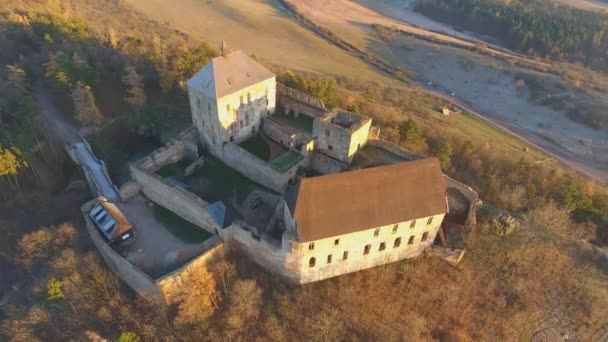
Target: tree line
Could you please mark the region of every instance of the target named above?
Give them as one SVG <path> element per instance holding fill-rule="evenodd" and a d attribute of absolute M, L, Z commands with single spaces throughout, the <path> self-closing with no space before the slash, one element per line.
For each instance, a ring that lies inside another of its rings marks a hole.
<path fill-rule="evenodd" d="M 480 34 L 492 36 L 508 47 L 512 49 L 557 60 L 581 63 L 586 66 L 597 70 L 608 71 L 608 15 L 574 8 L 567 6 L 557 6 L 550 2 L 536 0 L 532 1 L 515 0 L 506 2 L 482 0 L 417 0 L 416 10 L 427 16 Z"/>
<path fill-rule="evenodd" d="M 59 108 L 74 125 L 96 129 L 113 117 L 132 112 L 137 119 L 151 101 L 156 104 L 174 101 L 172 95 L 183 92 L 186 80 L 218 53 L 207 44 L 189 45 L 181 39 L 165 39 L 153 34 L 147 35 L 135 32 L 119 32 L 111 27 L 98 29 L 80 17 L 63 13 L 30 11 L 28 7 L 36 4 L 15 4 L 15 7 L 0 13 L 0 46 L 4 52 L 0 57 L 0 150 L 0 178 L 17 189 L 21 188 L 18 177 L 24 177 L 23 170 L 30 169 L 37 180 L 37 169 L 48 162 L 47 154 L 53 138 L 47 122 L 42 119 L 34 97 L 35 89 L 41 87 L 50 90 Z M 100 103 L 99 98 L 109 93 L 112 98 L 110 106 L 106 101 Z M 62 149 L 60 144 L 54 150 Z"/>

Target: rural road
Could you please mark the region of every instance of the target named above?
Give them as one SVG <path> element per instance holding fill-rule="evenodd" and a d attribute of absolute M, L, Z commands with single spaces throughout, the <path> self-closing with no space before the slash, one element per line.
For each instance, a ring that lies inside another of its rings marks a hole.
<path fill-rule="evenodd" d="M 582 174 L 603 184 L 608 184 L 608 168 L 595 167 L 583 161 L 579 161 L 578 157 L 561 147 L 543 139 L 535 134 L 514 124 L 487 114 L 478 112 L 474 108 L 460 100 L 447 94 L 428 87 L 420 82 L 417 86 L 419 90 L 433 95 L 455 104 L 479 119 L 533 146 L 544 153 L 554 158 L 564 165 L 573 169 Z"/>

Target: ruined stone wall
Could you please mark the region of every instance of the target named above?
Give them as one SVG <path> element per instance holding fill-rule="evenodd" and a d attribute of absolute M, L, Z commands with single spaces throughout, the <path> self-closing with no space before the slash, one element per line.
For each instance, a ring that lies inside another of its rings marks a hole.
<path fill-rule="evenodd" d="M 282 127 L 277 123 L 272 120 L 265 118 L 262 125 L 262 130 L 268 137 L 284 146 L 285 147 L 290 149 L 294 148 L 294 147 L 297 142 L 296 138 L 296 134 L 287 130 Z"/>
<path fill-rule="evenodd" d="M 251 232 L 245 230 L 240 226 L 240 222 L 235 222 L 233 225 L 223 230 L 222 234 L 222 238 L 226 246 L 230 248 L 234 248 L 247 255 L 250 259 L 270 272 L 281 277 L 285 280 L 294 284 L 300 284 L 298 269 L 300 268 L 299 259 L 292 254 L 278 246 L 276 246 L 262 239 L 257 239 L 253 237 Z"/>
<path fill-rule="evenodd" d="M 132 180 L 121 186 L 118 192 L 122 201 L 126 202 L 135 197 L 139 194 L 139 189 L 138 184 L 136 181 Z"/>
<path fill-rule="evenodd" d="M 311 158 L 310 163 L 310 167 L 314 170 L 320 173 L 325 174 L 329 174 L 338 173 L 348 168 L 348 164 L 344 163 L 333 158 L 327 156 L 319 152 L 313 152 Z"/>
<path fill-rule="evenodd" d="M 369 139 L 367 142 L 368 145 L 380 148 L 388 151 L 402 157 L 406 160 L 417 160 L 424 159 L 424 156 L 405 150 L 398 146 L 383 140 L 375 139 Z"/>
<path fill-rule="evenodd" d="M 90 237 L 106 264 L 119 278 L 130 286 L 134 290 L 141 295 L 154 300 L 162 300 L 162 296 L 160 291 L 153 279 L 130 263 L 108 245 L 99 233 L 94 224 L 89 217 L 88 213 L 91 208 L 96 202 L 95 199 L 84 204 L 81 208 L 85 221 L 85 226 Z"/>
<path fill-rule="evenodd" d="M 175 304 L 179 302 L 182 289 L 188 286 L 188 282 L 199 273 L 207 269 L 212 270 L 212 266 L 224 256 L 224 246 L 218 237 L 214 235 L 204 242 L 204 252 L 186 264 L 174 271 L 155 280 L 155 282 L 163 296 L 164 299 L 167 304 Z"/>
<path fill-rule="evenodd" d="M 469 229 L 476 225 L 476 213 L 477 203 L 479 199 L 478 193 L 474 191 L 471 187 L 452 178 L 446 175 L 447 188 L 452 188 L 457 190 L 468 200 L 470 204 L 467 213 L 464 225 Z"/>
<path fill-rule="evenodd" d="M 218 226 L 208 214 L 206 208 L 209 204 L 194 194 L 178 186 L 169 183 L 156 174 L 147 171 L 135 164 L 130 164 L 129 166 L 132 178 L 137 182 L 140 191 L 147 197 L 154 202 L 170 210 L 177 215 L 197 226 L 213 234 L 214 234 Z"/>
<path fill-rule="evenodd" d="M 195 129 L 192 127 L 183 132 L 177 137 L 169 142 L 164 146 L 154 151 L 146 157 L 137 161 L 138 165 L 145 170 L 153 172 L 165 166 L 173 164 L 181 160 L 187 155 L 191 157 L 194 152 L 193 149 L 196 149 L 197 134 Z"/>
<path fill-rule="evenodd" d="M 317 118 L 325 116 L 326 112 L 325 104 L 318 98 L 313 96 L 285 86 L 281 84 L 277 83 L 276 93 L 277 101 L 277 106 L 287 114 L 292 112 L 297 115 L 300 114 L 313 118 Z"/>
<path fill-rule="evenodd" d="M 231 143 L 226 143 L 222 151 L 222 155 L 218 157 L 226 164 L 256 182 L 280 193 L 284 193 L 286 185 L 291 178 L 295 177 L 298 165 L 296 165 L 283 174 L 275 170 L 266 162 L 258 158 L 252 154 L 236 145 Z"/>

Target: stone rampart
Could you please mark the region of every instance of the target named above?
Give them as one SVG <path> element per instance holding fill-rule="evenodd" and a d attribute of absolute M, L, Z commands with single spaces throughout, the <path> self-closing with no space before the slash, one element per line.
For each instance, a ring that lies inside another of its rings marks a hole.
<path fill-rule="evenodd" d="M 191 158 L 194 157 L 197 141 L 196 130 L 192 127 L 180 133 L 175 139 L 170 141 L 162 147 L 154 151 L 144 158 L 141 159 L 136 163 L 145 170 L 153 172 L 165 166 L 173 164 L 181 160 L 187 156 Z"/>
<path fill-rule="evenodd" d="M 275 170 L 267 163 L 237 145 L 231 143 L 227 143 L 223 146 L 221 159 L 224 163 L 249 178 L 260 184 L 280 193 L 284 193 L 286 185 L 291 178 L 295 177 L 299 163 L 284 173 L 281 173 Z"/>
<path fill-rule="evenodd" d="M 313 152 L 310 162 L 310 167 L 316 171 L 323 174 L 330 174 L 342 172 L 348 168 L 348 164 L 342 162 L 331 157 L 327 156 L 322 153 L 318 152 Z"/>
<path fill-rule="evenodd" d="M 452 188 L 458 190 L 469 202 L 469 208 L 468 208 L 464 224 L 465 227 L 469 229 L 476 225 L 476 213 L 477 203 L 479 199 L 478 193 L 471 188 L 467 185 L 456 180 L 446 175 L 447 184 L 447 188 Z"/>
<path fill-rule="evenodd" d="M 383 140 L 375 139 L 370 138 L 367 142 L 367 145 L 379 148 L 386 150 L 407 160 L 418 160 L 426 158 L 421 155 L 408 151 L 396 145 Z"/>
<path fill-rule="evenodd" d="M 281 84 L 277 83 L 276 93 L 277 101 L 277 106 L 282 109 L 288 115 L 291 111 L 297 114 L 302 114 L 314 118 L 324 117 L 326 113 L 326 108 L 323 102 L 319 98 L 285 86 Z"/>
<path fill-rule="evenodd" d="M 134 164 L 129 165 L 132 178 L 137 182 L 139 190 L 151 200 L 165 208 L 170 210 L 177 215 L 197 226 L 213 234 L 214 234 L 219 227 L 208 214 L 206 208 L 209 204 L 194 194 L 176 185 L 171 184 L 167 182 L 159 176 L 153 173 L 147 171 L 138 165 Z"/>
<path fill-rule="evenodd" d="M 294 148 L 295 144 L 297 143 L 296 134 L 295 132 L 292 132 L 282 127 L 274 121 L 268 118 L 264 118 L 262 122 L 262 129 L 263 133 L 273 140 L 288 148 Z"/>
<path fill-rule="evenodd" d="M 123 202 L 126 202 L 135 197 L 139 194 L 139 188 L 137 182 L 133 180 L 130 181 L 122 185 L 118 191 L 120 197 Z"/>
<path fill-rule="evenodd" d="M 96 203 L 95 199 L 84 204 L 81 208 L 85 221 L 85 226 L 90 237 L 108 267 L 122 280 L 126 283 L 134 290 L 141 295 L 154 300 L 162 300 L 161 292 L 153 279 L 130 263 L 108 245 L 104 239 L 102 238 L 94 224 L 88 216 L 89 209 Z"/>
<path fill-rule="evenodd" d="M 270 272 L 281 277 L 291 283 L 300 284 L 299 274 L 298 270 L 300 266 L 298 261 L 293 254 L 287 252 L 280 247 L 267 242 L 262 238 L 255 238 L 250 231 L 243 229 L 240 222 L 236 222 L 224 230 L 222 234 L 224 243 L 230 248 L 234 248 L 248 256 L 254 262 L 262 266 Z"/>
<path fill-rule="evenodd" d="M 157 279 L 155 282 L 160 290 L 166 303 L 170 305 L 179 302 L 182 289 L 188 286 L 188 282 L 200 272 L 210 268 L 212 264 L 220 260 L 224 254 L 224 245 L 217 236 L 213 236 L 204 242 L 205 252 L 196 257 L 186 264 L 174 271 Z"/>

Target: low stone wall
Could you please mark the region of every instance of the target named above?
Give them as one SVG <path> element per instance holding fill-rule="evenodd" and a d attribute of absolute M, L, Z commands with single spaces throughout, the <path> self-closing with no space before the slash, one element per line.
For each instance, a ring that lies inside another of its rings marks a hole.
<path fill-rule="evenodd" d="M 294 144 L 296 143 L 296 134 L 287 130 L 282 127 L 277 123 L 271 119 L 264 118 L 262 122 L 262 129 L 263 133 L 273 140 L 279 143 L 287 148 L 294 148 Z"/>
<path fill-rule="evenodd" d="M 426 158 L 421 155 L 405 150 L 398 146 L 383 140 L 375 139 L 370 139 L 367 141 L 367 145 L 379 148 L 381 148 L 399 156 L 403 157 L 404 159 L 411 160 L 418 160 Z"/>
<path fill-rule="evenodd" d="M 137 182 L 139 190 L 154 202 L 170 210 L 177 215 L 211 233 L 214 234 L 219 227 L 208 214 L 206 208 L 209 204 L 194 194 L 178 186 L 170 184 L 156 174 L 147 171 L 138 165 L 134 164 L 129 165 L 132 178 Z"/>
<path fill-rule="evenodd" d="M 237 222 L 222 231 L 222 238 L 227 247 L 236 249 L 246 255 L 253 261 L 275 275 L 279 276 L 291 283 L 296 284 L 300 284 L 299 274 L 298 270 L 300 266 L 298 261 L 293 254 L 288 253 L 279 246 L 275 246 L 261 239 L 257 239 L 252 236 L 251 232 L 244 230 Z"/>
<path fill-rule="evenodd" d="M 471 187 L 452 178 L 446 175 L 447 188 L 452 188 L 458 190 L 470 203 L 464 224 L 467 229 L 470 229 L 476 225 L 476 213 L 477 203 L 479 199 L 478 193 L 474 191 Z"/>
<path fill-rule="evenodd" d="M 137 161 L 138 165 L 145 170 L 153 172 L 165 166 L 173 164 L 181 160 L 187 156 L 192 158 L 196 148 L 196 144 L 197 134 L 195 129 L 192 127 L 180 133 L 179 136 L 172 140 L 162 147 L 154 151 L 146 157 Z"/>
<path fill-rule="evenodd" d="M 132 180 L 122 185 L 118 191 L 122 201 L 126 202 L 135 197 L 139 194 L 139 189 L 138 185 L 136 181 Z"/>
<path fill-rule="evenodd" d="M 85 226 L 90 237 L 108 267 L 122 280 L 126 283 L 134 290 L 141 295 L 154 300 L 162 300 L 162 296 L 160 290 L 153 279 L 130 263 L 108 245 L 101 236 L 91 220 L 88 216 L 88 212 L 96 202 L 95 199 L 84 204 L 81 208 L 85 221 Z"/>
<path fill-rule="evenodd" d="M 205 269 L 209 269 L 212 265 L 223 257 L 224 253 L 224 245 L 217 236 L 213 236 L 204 242 L 205 248 L 204 252 L 186 264 L 174 271 L 162 277 L 158 278 L 155 282 L 159 289 L 166 303 L 170 305 L 175 304 L 179 302 L 182 288 L 187 287 L 190 279 Z"/>
<path fill-rule="evenodd" d="M 323 174 L 329 174 L 338 173 L 348 168 L 347 164 L 325 155 L 319 152 L 313 152 L 311 158 L 310 163 L 310 167 L 316 171 Z"/>
<path fill-rule="evenodd" d="M 326 108 L 323 102 L 319 98 L 285 86 L 281 84 L 277 83 L 276 93 L 277 101 L 277 106 L 282 109 L 287 114 L 291 112 L 302 114 L 314 118 L 324 117 L 326 113 Z"/>
<path fill-rule="evenodd" d="M 296 175 L 296 171 L 299 166 L 299 163 L 284 173 L 279 172 L 270 167 L 270 165 L 237 145 L 230 143 L 226 143 L 223 148 L 220 158 L 227 165 L 260 184 L 280 193 L 284 193 L 288 181 Z"/>

